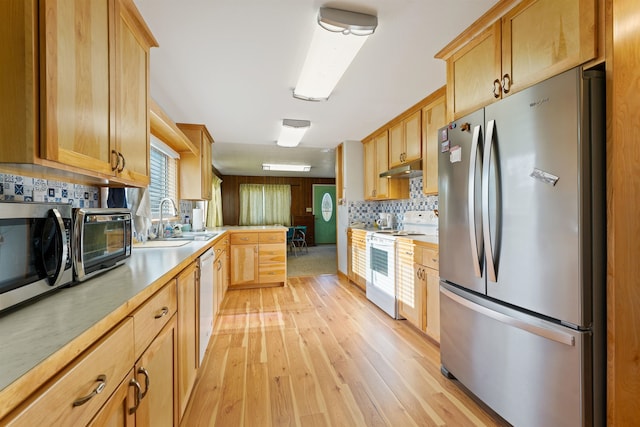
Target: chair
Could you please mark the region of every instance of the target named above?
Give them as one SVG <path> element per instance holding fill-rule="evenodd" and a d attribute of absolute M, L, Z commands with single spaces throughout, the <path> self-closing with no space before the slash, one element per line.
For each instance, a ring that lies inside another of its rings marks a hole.
<path fill-rule="evenodd" d="M 292 248 L 294 249 L 294 253 L 297 257 L 297 252 L 303 248 L 304 248 L 306 253 L 308 253 L 308 248 L 306 240 L 306 236 L 307 226 L 295 226 L 292 241 Z"/>
<path fill-rule="evenodd" d="M 295 254 L 295 249 L 296 249 L 293 243 L 294 233 L 295 230 L 294 227 L 288 227 L 286 236 L 287 242 L 288 251 L 294 252 Z"/>

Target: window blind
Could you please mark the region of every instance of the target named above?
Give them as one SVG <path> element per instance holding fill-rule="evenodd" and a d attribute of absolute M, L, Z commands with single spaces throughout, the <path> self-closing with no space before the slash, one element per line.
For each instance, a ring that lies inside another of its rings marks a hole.
<path fill-rule="evenodd" d="M 166 197 L 171 198 L 178 206 L 177 177 L 177 160 L 165 154 L 156 148 L 152 146 L 150 154 L 150 177 L 149 192 L 152 218 L 159 219 L 159 204 L 162 199 Z M 165 217 L 173 216 L 173 212 L 172 208 L 169 204 L 165 204 L 163 215 Z"/>

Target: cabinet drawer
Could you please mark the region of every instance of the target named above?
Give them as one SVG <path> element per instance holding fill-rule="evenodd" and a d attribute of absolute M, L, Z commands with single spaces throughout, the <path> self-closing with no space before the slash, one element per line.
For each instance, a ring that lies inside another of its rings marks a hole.
<path fill-rule="evenodd" d="M 274 244 L 260 244 L 258 249 L 259 259 L 259 264 L 261 265 L 265 263 L 283 263 L 286 259 L 286 246 L 280 243 L 276 243 Z"/>
<path fill-rule="evenodd" d="M 228 244 L 228 239 L 229 238 L 225 237 L 215 244 L 213 249 L 214 249 L 215 256 L 216 260 L 226 249 Z"/>
<path fill-rule="evenodd" d="M 439 255 L 437 250 L 429 248 L 423 247 L 416 247 L 414 260 L 416 263 L 421 264 L 430 268 L 437 270 L 439 269 Z"/>
<path fill-rule="evenodd" d="M 241 233 L 232 233 L 230 240 L 231 245 L 246 244 L 254 244 L 259 242 L 259 233 L 245 233 L 239 232 Z"/>
<path fill-rule="evenodd" d="M 265 264 L 260 266 L 259 277 L 259 283 L 267 283 L 284 282 L 286 277 L 286 263 L 274 263 L 272 264 Z"/>
<path fill-rule="evenodd" d="M 135 357 L 136 361 L 177 310 L 176 283 L 175 279 L 172 280 L 140 307 L 134 314 L 135 348 Z"/>
<path fill-rule="evenodd" d="M 261 232 L 259 235 L 259 243 L 285 243 L 286 239 L 286 234 L 283 232 Z"/>
<path fill-rule="evenodd" d="M 123 323 L 94 345 L 54 379 L 50 386 L 40 393 L 27 404 L 21 407 L 20 412 L 8 420 L 9 426 L 37 426 L 44 425 L 71 426 L 86 425 L 94 416 L 117 388 L 134 363 L 134 350 L 133 321 L 128 317 Z M 95 395 L 87 399 L 81 399 L 90 396 L 94 390 Z"/>

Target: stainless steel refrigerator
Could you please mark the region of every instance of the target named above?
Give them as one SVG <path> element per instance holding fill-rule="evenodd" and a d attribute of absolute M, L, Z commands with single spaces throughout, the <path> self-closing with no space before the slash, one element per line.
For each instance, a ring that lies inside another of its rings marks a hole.
<path fill-rule="evenodd" d="M 439 178 L 439 228 L 442 373 L 456 379 L 511 424 L 518 426 L 563 426 L 604 425 L 605 390 L 605 286 L 606 274 L 604 76 L 600 71 L 575 68 L 487 106 L 440 129 Z"/>

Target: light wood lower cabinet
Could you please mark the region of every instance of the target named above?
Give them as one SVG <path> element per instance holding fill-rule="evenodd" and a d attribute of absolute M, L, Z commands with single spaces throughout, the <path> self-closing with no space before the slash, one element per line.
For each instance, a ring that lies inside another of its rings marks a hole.
<path fill-rule="evenodd" d="M 351 281 L 363 290 L 366 290 L 366 262 L 367 258 L 366 249 L 366 230 L 351 229 L 348 233 L 348 238 L 347 245 L 349 253 L 348 258 L 348 276 Z"/>
<path fill-rule="evenodd" d="M 414 249 L 414 267 L 416 282 L 424 299 L 422 313 L 422 329 L 426 334 L 437 342 L 440 342 L 440 320 L 439 287 L 439 274 L 438 270 L 439 260 L 437 245 L 423 245 L 417 244 Z"/>
<path fill-rule="evenodd" d="M 179 416 L 177 405 L 174 397 L 176 370 L 179 360 L 176 354 L 176 348 L 179 338 L 179 332 L 176 325 L 176 316 L 172 316 L 171 320 L 167 324 L 138 361 L 135 366 L 136 378 L 143 390 L 143 394 L 136 411 L 136 425 L 143 426 L 168 426 L 177 425 Z M 149 378 L 148 388 L 145 381 Z"/>
<path fill-rule="evenodd" d="M 199 293 L 197 276 L 199 270 L 195 262 L 183 270 L 177 277 L 177 297 L 178 309 L 177 313 L 178 341 L 178 396 L 179 416 L 181 417 L 186 407 L 196 376 L 199 363 L 198 341 L 199 313 Z"/>
<path fill-rule="evenodd" d="M 425 299 L 423 282 L 415 279 L 414 266 L 414 245 L 412 240 L 408 239 L 397 239 L 396 248 L 396 276 L 398 291 L 398 310 L 400 315 L 419 329 L 424 331 L 424 325 L 423 318 Z"/>
<path fill-rule="evenodd" d="M 230 287 L 247 287 L 279 284 L 283 285 L 286 281 L 286 230 L 280 231 L 242 232 L 232 232 L 230 238 Z"/>
<path fill-rule="evenodd" d="M 219 312 L 227 290 L 229 282 L 228 276 L 228 269 L 229 259 L 228 252 L 229 240 L 226 236 L 214 245 L 214 251 L 215 255 L 214 266 L 214 323 Z"/>
<path fill-rule="evenodd" d="M 110 395 L 116 390 L 134 364 L 134 339 L 133 320 L 129 317 L 105 337 L 91 347 L 78 359 L 54 378 L 48 387 L 26 402 L 12 415 L 2 420 L 0 424 L 10 426 L 42 426 L 46 425 L 69 426 L 86 425 L 109 399 Z"/>

